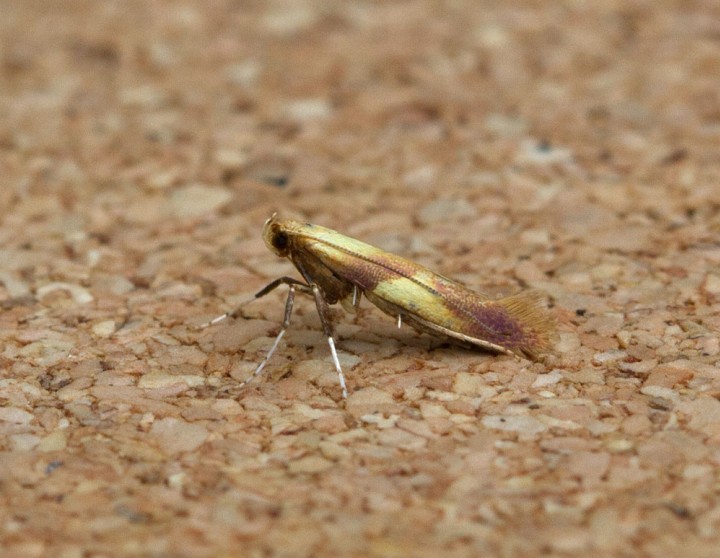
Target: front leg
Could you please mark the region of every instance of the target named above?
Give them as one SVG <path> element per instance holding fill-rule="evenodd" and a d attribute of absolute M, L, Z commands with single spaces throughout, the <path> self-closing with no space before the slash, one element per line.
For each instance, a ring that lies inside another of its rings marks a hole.
<path fill-rule="evenodd" d="M 289 326 L 293 308 L 296 289 L 304 292 L 308 292 L 309 286 L 292 279 L 286 301 L 283 321 L 280 330 L 267 354 L 249 378 L 241 382 L 238 387 L 242 388 L 262 373 L 264 368 L 279 344 Z M 283 280 L 288 278 L 281 278 L 273 282 L 258 293 L 257 297 L 262 296 L 284 282 Z"/>

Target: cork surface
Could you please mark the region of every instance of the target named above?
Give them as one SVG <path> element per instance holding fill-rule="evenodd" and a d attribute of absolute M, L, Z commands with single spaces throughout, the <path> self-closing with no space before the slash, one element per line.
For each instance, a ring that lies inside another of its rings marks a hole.
<path fill-rule="evenodd" d="M 4 1 L 0 27 L 0 542 L 3 557 L 246 557 L 716 556 L 720 542 L 720 313 L 720 6 L 710 1 L 553 2 L 398 1 L 100 2 L 68 0 L 61 3 Z M 365 301 L 357 316 L 337 310 L 338 348 L 350 394 L 345 404 L 312 301 L 298 294 L 292 325 L 261 378 L 239 389 L 272 344 L 282 318 L 286 292 L 281 289 L 244 308 L 244 316 L 201 330 L 196 326 L 232 308 L 277 276 L 297 275 L 290 263 L 269 253 L 260 237 L 262 222 L 274 212 L 327 226 L 405 257 L 496 297 L 535 287 L 544 291 L 560 325 L 554 353 L 537 363 L 454 347 L 396 324 Z"/>

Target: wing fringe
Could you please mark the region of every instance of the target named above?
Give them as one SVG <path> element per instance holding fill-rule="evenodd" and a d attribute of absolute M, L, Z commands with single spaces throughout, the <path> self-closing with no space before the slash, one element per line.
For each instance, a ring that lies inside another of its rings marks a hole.
<path fill-rule="evenodd" d="M 542 303 L 545 297 L 539 290 L 529 290 L 487 303 L 502 307 L 511 317 L 515 319 L 523 332 L 523 341 L 521 345 L 512 349 L 536 361 L 539 355 L 550 350 L 558 338 L 557 329 L 557 323 L 554 317 Z"/>

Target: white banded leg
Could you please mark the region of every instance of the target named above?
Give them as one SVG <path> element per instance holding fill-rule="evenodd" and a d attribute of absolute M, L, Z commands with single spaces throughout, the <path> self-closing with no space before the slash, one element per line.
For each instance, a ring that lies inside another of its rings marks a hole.
<path fill-rule="evenodd" d="M 312 290 L 315 300 L 317 309 L 323 329 L 325 335 L 328 341 L 334 365 L 338 374 L 339 380 L 342 390 L 342 395 L 345 400 L 348 394 L 345 378 L 341 368 L 335 345 L 334 336 L 334 329 L 330 315 L 330 308 L 317 285 L 312 285 Z"/>
<path fill-rule="evenodd" d="M 317 285 L 309 285 L 292 277 L 284 276 L 273 281 L 260 290 L 251 298 L 243 302 L 233 310 L 217 317 L 199 327 L 204 328 L 217 323 L 229 317 L 235 318 L 240 315 L 242 308 L 250 302 L 262 297 L 269 293 L 279 286 L 284 284 L 289 286 L 289 291 L 285 307 L 284 319 L 279 332 L 265 357 L 250 377 L 239 384 L 239 388 L 243 387 L 260 375 L 274 352 L 277 348 L 289 325 L 294 303 L 295 290 L 313 295 L 324 332 L 328 340 L 333 362 L 337 371 L 342 391 L 343 398 L 347 400 L 347 388 L 344 375 L 341 368 L 334 341 L 334 330 L 330 316 L 330 308 Z M 360 292 L 355 288 L 353 295 L 353 302 L 359 304 Z"/>
<path fill-rule="evenodd" d="M 267 363 L 278 346 L 280 341 L 284 335 L 289 326 L 293 308 L 296 289 L 306 292 L 310 292 L 309 287 L 298 281 L 294 280 L 289 285 L 289 290 L 286 302 L 283 321 L 280 330 L 273 343 L 269 351 L 250 377 L 239 384 L 237 388 L 242 388 L 261 374 Z M 277 286 L 272 283 L 255 296 L 262 296 Z"/>

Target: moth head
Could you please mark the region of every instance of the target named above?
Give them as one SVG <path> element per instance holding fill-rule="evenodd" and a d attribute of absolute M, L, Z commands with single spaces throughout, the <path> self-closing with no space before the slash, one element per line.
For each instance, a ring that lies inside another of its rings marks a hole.
<path fill-rule="evenodd" d="M 288 256 L 290 248 L 290 237 L 287 230 L 282 221 L 276 220 L 276 212 L 265 222 L 263 229 L 263 239 L 267 247 L 273 252 L 279 256 L 284 257 Z"/>

